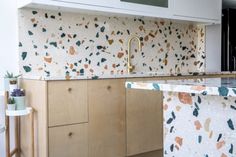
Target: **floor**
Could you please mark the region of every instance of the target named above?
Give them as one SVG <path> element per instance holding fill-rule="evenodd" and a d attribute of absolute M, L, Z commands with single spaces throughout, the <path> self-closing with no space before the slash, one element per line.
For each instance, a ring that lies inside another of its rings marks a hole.
<path fill-rule="evenodd" d="M 131 157 L 163 157 L 163 150 L 157 150 L 159 151 L 155 151 L 146 153 L 133 156 Z"/>

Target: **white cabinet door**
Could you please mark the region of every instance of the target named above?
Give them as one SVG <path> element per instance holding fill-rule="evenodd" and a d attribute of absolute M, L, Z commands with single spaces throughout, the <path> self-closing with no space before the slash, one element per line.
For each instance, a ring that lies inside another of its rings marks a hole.
<path fill-rule="evenodd" d="M 133 12 L 130 14 L 145 16 L 149 15 L 160 17 L 166 17 L 170 14 L 169 9 L 168 7 L 161 7 L 149 5 L 134 3 L 127 2 L 119 0 L 52 0 L 50 1 L 59 2 L 63 2 L 74 5 L 78 4 L 81 5 L 86 5 L 96 7 L 101 7 L 105 9 L 105 13 L 106 11 L 113 12 L 118 12 L 115 10 L 119 9 L 121 13 L 128 13 L 129 11 Z M 170 0 L 168 0 L 168 3 L 170 3 Z"/>
<path fill-rule="evenodd" d="M 118 3 L 119 2 L 121 1 L 118 0 L 53 0 L 51 1 L 65 2 L 69 3 L 82 4 L 88 5 L 99 6 L 111 7 L 115 7 Z"/>
<path fill-rule="evenodd" d="M 182 16 L 187 17 L 198 18 L 214 20 L 220 20 L 221 16 L 221 6 L 222 0 L 172 0 L 172 8 L 174 16 Z"/>

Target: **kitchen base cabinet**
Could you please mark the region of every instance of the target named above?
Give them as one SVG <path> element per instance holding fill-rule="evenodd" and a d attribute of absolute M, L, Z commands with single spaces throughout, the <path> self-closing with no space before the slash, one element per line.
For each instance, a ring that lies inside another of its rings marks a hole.
<path fill-rule="evenodd" d="M 88 155 L 88 125 L 89 124 L 86 123 L 82 124 L 72 125 L 66 126 L 49 128 L 49 157 L 87 157 Z"/>
<path fill-rule="evenodd" d="M 33 107 L 35 111 L 35 115 L 34 119 L 35 129 L 34 136 L 35 134 L 35 157 L 79 157 L 77 156 L 88 157 L 88 127 L 86 123 L 88 122 L 88 114 L 87 91 L 87 80 L 75 81 L 48 81 L 26 80 L 21 80 L 22 86 L 26 91 L 26 103 Z M 27 131 L 29 126 L 27 119 L 23 118 L 21 120 L 21 129 L 20 133 L 21 141 L 21 157 L 31 157 L 31 148 L 29 148 L 29 144 L 31 132 Z"/>
<path fill-rule="evenodd" d="M 89 157 L 125 157 L 126 152 L 125 129 L 125 89 L 124 87 L 125 83 L 125 79 L 110 79 L 108 80 L 96 80 L 88 81 L 88 92 L 89 114 Z"/>
<path fill-rule="evenodd" d="M 34 122 L 35 126 L 35 157 L 125 157 L 140 154 L 140 157 L 151 157 L 162 148 L 162 110 L 159 99 L 161 95 L 147 91 L 126 91 L 125 86 L 126 79 L 81 80 L 65 81 L 48 81 L 26 80 L 24 79 L 21 86 L 26 90 L 26 99 L 27 103 L 34 108 L 35 112 Z M 29 143 L 31 135 L 27 117 L 21 118 L 21 157 L 31 157 L 31 148 Z"/>
<path fill-rule="evenodd" d="M 127 140 L 127 156 L 129 156 L 147 152 L 159 150 L 163 149 L 163 125 L 162 127 L 163 122 L 162 97 L 162 93 L 160 92 L 144 90 L 139 90 L 127 89 L 126 94 L 126 118 Z M 136 81 L 140 79 L 135 79 Z M 149 78 L 145 80 L 150 80 Z"/>

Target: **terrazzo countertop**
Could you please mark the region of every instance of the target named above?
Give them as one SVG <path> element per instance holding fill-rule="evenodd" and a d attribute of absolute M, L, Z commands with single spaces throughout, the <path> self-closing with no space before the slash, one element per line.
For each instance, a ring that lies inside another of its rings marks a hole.
<path fill-rule="evenodd" d="M 229 96 L 236 97 L 236 76 L 235 78 L 231 77 L 227 78 L 207 78 L 195 79 L 175 80 L 165 80 L 155 81 L 135 82 L 126 82 L 126 88 L 141 89 L 151 90 L 164 91 L 180 92 L 189 93 L 193 93 L 205 95 Z"/>
<path fill-rule="evenodd" d="M 161 77 L 180 76 L 197 76 L 216 75 L 228 75 L 233 74 L 231 75 L 236 75 L 236 71 L 234 72 L 216 72 L 208 73 L 210 72 L 204 73 L 191 72 L 179 74 L 174 74 L 164 73 L 166 74 L 155 72 L 136 72 L 129 74 L 125 73 L 121 74 L 113 74 L 115 73 L 108 74 L 90 75 L 83 74 L 85 75 L 71 76 L 62 77 L 52 76 L 48 77 L 36 76 L 23 76 L 24 79 L 41 80 L 47 81 L 60 80 L 75 80 L 94 79 L 100 79 L 119 78 L 130 78 L 155 77 Z"/>

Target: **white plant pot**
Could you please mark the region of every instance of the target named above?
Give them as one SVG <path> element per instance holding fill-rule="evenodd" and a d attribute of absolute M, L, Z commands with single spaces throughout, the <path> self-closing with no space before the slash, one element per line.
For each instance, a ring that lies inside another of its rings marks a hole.
<path fill-rule="evenodd" d="M 10 91 L 10 81 L 16 81 L 17 83 L 16 84 L 17 86 L 18 80 L 17 78 L 4 78 L 4 88 L 6 91 Z"/>
<path fill-rule="evenodd" d="M 13 92 L 13 90 L 18 88 L 18 85 L 16 84 L 9 84 L 9 91 L 12 92 Z"/>
<path fill-rule="evenodd" d="M 16 104 L 9 104 L 8 103 L 7 108 L 9 111 L 13 111 L 16 110 Z"/>

